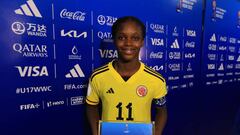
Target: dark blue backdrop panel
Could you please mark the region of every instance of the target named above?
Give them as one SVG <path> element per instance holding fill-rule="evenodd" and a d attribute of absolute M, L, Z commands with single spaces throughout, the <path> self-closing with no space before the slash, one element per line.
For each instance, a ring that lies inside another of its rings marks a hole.
<path fill-rule="evenodd" d="M 203 46 L 202 69 L 202 81 L 201 83 L 203 87 L 201 94 L 202 99 L 200 109 L 202 116 L 199 120 L 201 129 L 201 134 L 209 135 L 212 134 L 217 134 L 222 135 L 231 134 L 232 132 L 237 110 L 239 106 L 239 80 L 239 64 L 240 60 L 239 45 L 240 41 L 239 34 L 240 31 L 239 26 L 239 21 L 240 17 L 239 10 L 239 1 L 235 0 L 227 2 L 220 0 L 214 0 L 210 1 L 206 1 L 206 7 L 204 19 L 204 25 Z"/>

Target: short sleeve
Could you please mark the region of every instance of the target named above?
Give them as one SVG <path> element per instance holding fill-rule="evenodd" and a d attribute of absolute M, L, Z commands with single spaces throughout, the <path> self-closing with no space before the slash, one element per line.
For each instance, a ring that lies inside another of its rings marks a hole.
<path fill-rule="evenodd" d="M 164 80 L 165 81 L 158 82 L 155 89 L 154 95 L 154 99 L 159 99 L 163 97 L 167 94 L 166 81 Z"/>
<path fill-rule="evenodd" d="M 95 85 L 94 86 L 94 82 L 90 80 L 89 81 L 88 88 L 87 92 L 86 103 L 92 105 L 97 105 L 99 102 L 99 95 Z"/>

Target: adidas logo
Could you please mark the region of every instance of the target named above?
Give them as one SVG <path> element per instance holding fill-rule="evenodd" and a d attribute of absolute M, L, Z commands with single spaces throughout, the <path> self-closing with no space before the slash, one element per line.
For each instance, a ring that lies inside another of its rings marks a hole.
<path fill-rule="evenodd" d="M 20 8 L 15 10 L 15 13 L 20 15 L 33 16 L 37 17 L 42 18 L 42 16 L 35 4 L 33 0 L 28 0 L 27 3 L 28 4 L 24 4 L 20 6 Z"/>
<path fill-rule="evenodd" d="M 224 70 L 224 67 L 222 62 L 218 69 L 218 70 L 222 70 L 220 71 Z"/>
<path fill-rule="evenodd" d="M 237 61 L 238 62 L 240 62 L 240 56 L 239 54 Z"/>
<path fill-rule="evenodd" d="M 179 48 L 178 40 L 176 38 L 175 40 L 171 46 L 169 47 L 174 48 Z"/>
<path fill-rule="evenodd" d="M 215 42 L 216 42 L 216 37 L 215 33 L 211 36 L 210 41 Z"/>
<path fill-rule="evenodd" d="M 109 90 L 108 89 L 106 93 L 114 94 L 114 91 L 111 87 Z"/>
<path fill-rule="evenodd" d="M 77 63 L 74 67 L 74 69 L 73 67 L 70 71 L 70 73 L 66 74 L 65 77 L 68 78 L 74 78 L 81 77 L 85 77 L 84 72 L 83 74 L 82 70 L 78 64 Z"/>

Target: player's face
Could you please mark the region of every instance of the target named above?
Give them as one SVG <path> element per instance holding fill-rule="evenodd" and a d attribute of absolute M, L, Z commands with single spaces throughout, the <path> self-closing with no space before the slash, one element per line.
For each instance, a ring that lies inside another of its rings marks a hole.
<path fill-rule="evenodd" d="M 216 8 L 216 1 L 212 1 L 212 4 L 213 8 Z"/>
<path fill-rule="evenodd" d="M 144 43 L 144 39 L 142 35 L 142 32 L 141 27 L 134 22 L 124 22 L 119 29 L 116 34 L 116 38 L 115 38 L 114 42 L 118 51 L 118 55 L 119 59 L 123 60 L 123 61 L 127 62 L 135 60 L 138 60 L 140 49 L 143 45 Z"/>

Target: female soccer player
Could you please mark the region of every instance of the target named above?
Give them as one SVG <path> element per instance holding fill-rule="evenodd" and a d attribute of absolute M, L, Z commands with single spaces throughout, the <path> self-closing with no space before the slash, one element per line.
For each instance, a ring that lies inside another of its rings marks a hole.
<path fill-rule="evenodd" d="M 95 70 L 92 74 L 89 80 L 88 94 L 86 98 L 87 106 L 87 114 L 92 129 L 93 135 L 97 135 L 98 131 L 98 123 L 100 119 L 98 106 L 101 101 L 102 109 L 101 121 L 132 122 L 136 122 L 151 123 L 151 105 L 153 100 L 156 105 L 155 130 L 155 135 L 161 135 L 167 119 L 167 111 L 165 105 L 165 96 L 167 92 L 165 79 L 160 74 L 143 64 L 139 59 L 139 53 L 144 44 L 144 39 L 146 34 L 145 25 L 137 18 L 131 16 L 127 16 L 118 19 L 112 26 L 112 34 L 113 40 L 118 52 L 118 58 Z"/>

